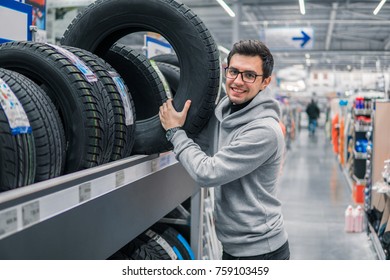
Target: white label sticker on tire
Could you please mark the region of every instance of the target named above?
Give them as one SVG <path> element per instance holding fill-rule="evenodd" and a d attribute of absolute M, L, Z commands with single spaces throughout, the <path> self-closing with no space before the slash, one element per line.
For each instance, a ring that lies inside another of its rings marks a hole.
<path fill-rule="evenodd" d="M 125 112 L 126 125 L 129 126 L 129 125 L 133 125 L 134 121 L 133 112 L 129 98 L 127 91 L 124 84 L 122 80 L 118 75 L 117 73 L 110 71 L 109 73 L 114 82 L 121 97 L 123 104 Z"/>
<path fill-rule="evenodd" d="M 172 91 L 171 93 L 170 87 L 164 76 L 154 60 L 150 60 L 150 62 L 152 66 L 156 72 L 161 81 L 163 85 L 164 90 L 166 94 L 167 98 L 173 98 Z"/>
<path fill-rule="evenodd" d="M 81 59 L 71 52 L 67 50 L 56 45 L 48 44 L 46 44 L 54 48 L 59 52 L 66 57 L 73 63 L 75 67 L 77 67 L 87 80 L 87 81 L 91 83 L 93 82 L 97 82 L 98 80 L 97 76 L 94 73 Z"/>
<path fill-rule="evenodd" d="M 168 254 L 172 260 L 177 260 L 177 256 L 170 245 L 165 241 L 165 239 L 158 235 L 153 231 L 149 229 L 149 230 L 146 231 L 146 235 L 157 242 Z"/>
<path fill-rule="evenodd" d="M 27 115 L 25 111 L 17 98 L 8 85 L 0 78 L 0 107 L 2 107 L 7 118 L 11 130 L 11 134 L 14 135 L 20 134 L 31 133 L 32 131 Z"/>

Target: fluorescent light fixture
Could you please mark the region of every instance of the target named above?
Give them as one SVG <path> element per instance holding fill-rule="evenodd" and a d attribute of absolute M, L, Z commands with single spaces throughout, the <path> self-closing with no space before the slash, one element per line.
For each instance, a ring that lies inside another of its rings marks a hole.
<path fill-rule="evenodd" d="M 374 11 L 373 12 L 374 15 L 377 15 L 380 10 L 387 0 L 382 0 L 378 5 Z"/>
<path fill-rule="evenodd" d="M 300 11 L 303 16 L 305 13 L 305 4 L 304 0 L 299 0 Z"/>
<path fill-rule="evenodd" d="M 235 17 L 235 14 L 231 9 L 224 1 L 225 0 L 216 0 L 224 9 L 229 15 L 231 17 Z"/>

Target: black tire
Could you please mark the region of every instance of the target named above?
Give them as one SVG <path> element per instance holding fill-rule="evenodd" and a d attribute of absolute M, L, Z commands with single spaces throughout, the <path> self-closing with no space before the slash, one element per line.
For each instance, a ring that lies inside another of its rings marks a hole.
<path fill-rule="evenodd" d="M 103 158 L 101 163 L 106 163 L 110 161 L 113 148 L 114 140 L 114 133 L 115 129 L 114 124 L 114 113 L 113 108 L 110 97 L 107 91 L 105 86 L 102 82 L 100 77 L 101 73 L 100 70 L 102 70 L 100 66 L 96 63 L 95 59 L 90 56 L 87 51 L 78 48 L 66 46 L 59 46 L 62 48 L 70 52 L 78 57 L 97 77 L 97 81 L 90 82 L 91 87 L 99 103 L 101 109 L 104 133 L 103 134 Z"/>
<path fill-rule="evenodd" d="M 65 136 L 63 126 L 58 113 L 50 99 L 47 95 L 41 88 L 26 77 L 20 74 L 10 70 L 0 69 L 0 77 L 7 83 L 21 103 L 27 115 L 31 126 L 34 139 L 36 155 L 36 169 L 34 182 L 38 182 L 57 177 L 63 174 L 65 159 Z"/>
<path fill-rule="evenodd" d="M 131 153 L 134 142 L 134 133 L 135 127 L 134 122 L 136 118 L 134 104 L 131 95 L 126 87 L 122 87 L 124 96 L 126 105 L 125 106 L 121 96 L 121 90 L 114 80 L 115 76 L 121 80 L 120 76 L 113 67 L 101 58 L 88 51 L 73 47 L 65 46 L 61 46 L 64 48 L 71 51 L 86 63 L 89 68 L 91 68 L 98 77 L 99 81 L 105 89 L 101 91 L 103 98 L 108 98 L 105 102 L 105 113 L 107 136 L 107 140 L 106 157 L 104 162 L 113 161 L 129 156 Z M 130 118 L 129 119 L 127 124 L 126 117 Z M 126 116 L 126 114 L 130 114 L 130 116 Z"/>
<path fill-rule="evenodd" d="M 185 239 L 181 234 L 171 227 L 165 224 L 156 224 L 152 226 L 152 229 L 159 234 L 171 245 L 173 249 L 178 255 L 178 259 L 187 260 L 194 260 L 195 258 L 194 254 L 188 243 Z"/>
<path fill-rule="evenodd" d="M 135 0 L 131 1 L 125 0 L 99 0 L 89 6 L 75 18 L 66 31 L 61 40 L 61 44 L 74 46 L 88 50 L 103 58 L 113 44 L 125 35 L 140 31 L 151 31 L 161 34 L 173 47 L 178 57 L 181 71 L 180 86 L 174 98 L 174 106 L 181 111 L 187 99 L 191 99 L 192 103 L 184 128 L 190 137 L 195 136 L 209 120 L 214 108 L 220 82 L 220 74 L 219 51 L 210 33 L 202 22 L 188 7 L 173 0 Z M 172 147 L 165 138 L 165 132 L 161 125 L 158 115 L 136 123 L 136 138 L 133 150 L 137 154 L 148 154 L 166 151 Z"/>
<path fill-rule="evenodd" d="M 180 68 L 167 63 L 160 62 L 156 62 L 156 64 L 166 80 L 170 88 L 172 95 L 175 96 L 177 91 L 179 87 L 180 75 Z"/>
<path fill-rule="evenodd" d="M 34 182 L 36 167 L 35 145 L 31 127 L 28 123 L 29 129 L 24 131 L 16 131 L 17 124 L 12 124 L 9 120 L 6 111 L 9 112 L 9 109 L 4 109 L 10 107 L 8 99 L 18 106 L 22 107 L 20 102 L 15 95 L 13 96 L 7 94 L 7 102 L 0 96 L 0 192 L 5 191 L 32 184 Z M 25 119 L 27 119 L 27 115 L 24 110 L 20 108 L 21 115 L 23 115 Z M 10 88 L 0 80 L 1 86 L 4 92 L 4 87 Z"/>
<path fill-rule="evenodd" d="M 125 84 L 119 73 L 107 63 L 104 63 L 105 66 L 111 79 L 115 85 L 115 87 L 119 95 L 116 100 L 112 100 L 116 114 L 116 129 L 116 134 L 122 134 L 123 136 L 116 137 L 116 139 L 123 139 L 126 141 L 115 142 L 112 157 L 112 161 L 122 158 L 122 157 L 127 157 L 131 155 L 135 139 L 136 116 L 136 112 L 134 103 L 131 94 Z M 122 123 L 123 118 L 125 122 Z M 123 156 L 121 154 L 123 149 Z"/>
<path fill-rule="evenodd" d="M 177 256 L 175 252 L 169 243 L 159 234 L 150 228 L 144 232 L 137 237 L 139 239 L 145 242 L 155 241 L 155 242 L 159 245 L 155 247 L 159 250 L 163 249 L 162 250 L 166 253 L 168 257 L 163 259 L 176 260 Z"/>
<path fill-rule="evenodd" d="M 178 67 L 180 67 L 179 61 L 177 56 L 175 55 L 177 54 L 161 54 L 154 56 L 149 59 L 153 60 L 157 62 L 161 62 L 165 63 Z"/>
<path fill-rule="evenodd" d="M 13 42 L 0 45 L 0 67 L 13 70 L 28 77 L 44 89 L 51 99 L 58 110 L 64 126 L 66 141 L 66 160 L 64 173 L 69 173 L 83 169 L 93 167 L 102 163 L 104 152 L 104 124 L 102 110 L 100 107 L 99 101 L 90 84 L 79 69 L 65 56 L 54 47 L 48 44 L 28 42 Z"/>
<path fill-rule="evenodd" d="M 146 56 L 134 50 L 127 46 L 119 44 L 116 44 L 102 57 L 120 74 L 132 95 L 137 113 L 137 120 L 144 120 L 157 114 L 161 105 L 166 99 L 166 95 L 162 84 L 156 72 L 150 63 Z"/>
<path fill-rule="evenodd" d="M 141 239 L 137 237 L 123 247 L 120 251 L 131 260 L 169 260 L 171 259 L 167 252 L 153 239 L 149 239 L 146 241 Z"/>

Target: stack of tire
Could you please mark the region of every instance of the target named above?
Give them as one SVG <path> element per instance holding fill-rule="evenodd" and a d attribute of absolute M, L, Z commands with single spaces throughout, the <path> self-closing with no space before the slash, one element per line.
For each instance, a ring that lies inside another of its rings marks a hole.
<path fill-rule="evenodd" d="M 111 66 L 92 53 L 76 48 L 29 42 L 11 42 L 0 45 L 0 60 L 2 87 L 7 89 L 3 94 L 2 112 L 6 113 L 0 117 L 2 128 L 1 138 L 5 138 L 0 146 L 1 162 L 0 190 L 3 191 L 50 179 L 65 174 L 92 167 L 131 155 L 131 149 L 134 142 L 135 118 L 135 110 L 131 97 L 120 76 Z M 11 112 L 18 108 L 11 104 L 19 104 L 19 108 L 26 120 L 22 126 L 28 129 L 12 132 L 13 124 L 19 117 Z"/>
<path fill-rule="evenodd" d="M 166 138 L 158 116 L 159 107 L 167 100 L 167 92 L 159 75 L 160 70 L 169 83 L 175 107 L 180 111 L 188 98 L 192 103 L 184 128 L 190 137 L 196 136 L 211 116 L 220 87 L 220 72 L 219 53 L 211 35 L 200 19 L 186 6 L 173 0 L 98 0 L 82 11 L 69 26 L 60 42 L 61 46 L 32 42 L 11 42 L 0 45 L 0 83 L 14 93 L 13 98 L 25 112 L 20 114 L 29 121 L 22 122 L 20 131 L 12 130 L 14 125 L 8 118 L 10 109 L 5 110 L 6 105 L 0 106 L 0 191 L 16 188 L 95 166 L 137 154 L 151 154 L 169 151 L 172 147 Z M 161 62 L 157 62 L 158 69 L 143 55 L 125 46 L 117 44 L 118 40 L 127 35 L 138 31 L 152 31 L 160 34 L 169 41 L 176 53 L 176 65 Z"/>

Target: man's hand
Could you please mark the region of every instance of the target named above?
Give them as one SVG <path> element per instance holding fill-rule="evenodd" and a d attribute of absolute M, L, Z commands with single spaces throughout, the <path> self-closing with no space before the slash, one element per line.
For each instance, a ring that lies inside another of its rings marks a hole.
<path fill-rule="evenodd" d="M 161 106 L 160 107 L 159 114 L 160 120 L 164 129 L 167 130 L 174 127 L 182 127 L 184 124 L 186 120 L 187 114 L 191 104 L 191 100 L 187 100 L 182 111 L 181 112 L 177 112 L 173 106 L 171 97 Z"/>

